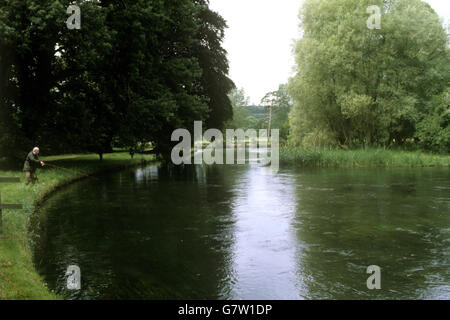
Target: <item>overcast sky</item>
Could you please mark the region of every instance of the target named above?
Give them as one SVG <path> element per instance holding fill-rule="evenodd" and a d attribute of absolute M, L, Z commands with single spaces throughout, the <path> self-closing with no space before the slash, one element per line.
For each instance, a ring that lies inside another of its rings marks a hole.
<path fill-rule="evenodd" d="M 292 51 L 294 40 L 299 38 L 298 13 L 303 0 L 210 0 L 210 5 L 213 10 L 219 12 L 227 21 L 229 27 L 226 31 L 224 46 L 227 51 L 230 64 L 230 76 L 239 88 L 243 88 L 253 104 L 259 104 L 260 100 L 266 93 L 277 89 L 280 83 L 286 83 L 293 70 L 294 62 Z M 426 0 L 446 22 L 450 23 L 450 0 Z"/>

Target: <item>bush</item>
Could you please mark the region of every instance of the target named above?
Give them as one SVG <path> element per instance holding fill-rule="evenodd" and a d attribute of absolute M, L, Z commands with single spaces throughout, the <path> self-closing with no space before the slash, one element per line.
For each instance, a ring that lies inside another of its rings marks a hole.
<path fill-rule="evenodd" d="M 441 95 L 436 97 L 431 103 L 431 113 L 424 117 L 422 121 L 418 123 L 417 127 L 416 136 L 419 140 L 422 147 L 427 150 L 439 153 L 449 153 L 450 149 L 450 89 L 448 89 Z"/>

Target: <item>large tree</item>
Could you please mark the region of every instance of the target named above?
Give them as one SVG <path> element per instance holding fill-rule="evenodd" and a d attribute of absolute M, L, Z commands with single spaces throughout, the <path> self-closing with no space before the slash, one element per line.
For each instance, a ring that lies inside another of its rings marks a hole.
<path fill-rule="evenodd" d="M 207 123 L 207 127 L 222 129 L 225 122 L 233 118 L 233 109 L 228 95 L 235 86 L 228 76 L 229 68 L 227 53 L 222 46 L 227 25 L 225 20 L 217 13 L 209 9 L 208 4 L 209 1 L 203 0 L 196 0 L 197 18 L 198 29 L 195 44 L 193 48 L 193 53 L 197 57 L 202 69 L 202 79 L 200 93 L 207 97 L 209 108 L 209 113 Z"/>
<path fill-rule="evenodd" d="M 290 80 L 290 90 L 295 102 L 291 117 L 291 140 L 296 143 L 329 143 L 345 145 L 360 144 L 364 145 L 402 143 L 407 139 L 414 137 L 415 126 L 426 109 L 427 102 L 435 95 L 441 93 L 448 84 L 449 76 L 449 57 L 447 48 L 447 35 L 438 16 L 429 5 L 419 0 L 364 0 L 360 1 L 348 0 L 306 0 L 300 14 L 303 37 L 298 42 L 296 48 L 297 74 Z M 370 5 L 378 5 L 381 10 L 381 29 L 369 29 L 366 23 L 370 15 L 366 10 Z"/>
<path fill-rule="evenodd" d="M 55 76 L 55 45 L 58 41 L 58 37 L 66 27 L 64 22 L 66 7 L 59 1 L 44 0 L 40 1 L 32 0 L 15 1 L 11 0 L 1 0 L 0 6 L 0 153 L 11 157 L 18 156 L 20 150 L 24 151 L 32 145 L 42 142 L 41 134 L 46 126 L 47 116 L 53 112 L 55 93 L 53 89 L 57 80 Z"/>
<path fill-rule="evenodd" d="M 113 142 L 117 141 L 122 145 L 133 146 L 140 142 L 153 142 L 161 154 L 169 154 L 171 132 L 178 128 L 190 128 L 195 120 L 207 121 L 218 127 L 231 116 L 230 103 L 227 94 L 234 85 L 227 76 L 228 68 L 226 54 L 221 45 L 226 24 L 218 14 L 209 10 L 207 2 L 194 0 L 115 0 L 75 1 L 81 9 L 81 30 L 68 30 L 66 26 L 66 9 L 73 1 L 65 0 L 0 0 L 0 128 L 0 154 L 4 155 L 21 154 L 30 147 L 39 144 L 49 152 L 68 152 L 87 151 L 102 154 L 111 150 Z"/>

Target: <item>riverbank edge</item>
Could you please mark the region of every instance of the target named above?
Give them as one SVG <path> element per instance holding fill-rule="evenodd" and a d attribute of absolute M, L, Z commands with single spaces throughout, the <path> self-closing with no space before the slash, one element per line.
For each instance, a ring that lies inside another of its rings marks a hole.
<path fill-rule="evenodd" d="M 415 151 L 393 150 L 381 148 L 348 150 L 333 148 L 311 148 L 289 147 L 280 147 L 280 165 L 307 167 L 315 167 L 322 168 L 326 167 L 339 168 L 400 168 L 405 167 L 414 168 L 437 167 L 450 167 L 450 155 L 436 154 L 428 153 L 421 151 Z"/>
<path fill-rule="evenodd" d="M 120 165 L 113 167 L 106 168 L 87 173 L 80 176 L 75 176 L 71 178 L 60 181 L 62 182 L 54 186 L 48 188 L 48 192 L 42 193 L 33 204 L 34 208 L 33 214 L 38 213 L 42 205 L 51 197 L 56 193 L 62 189 L 79 181 L 83 180 L 103 174 L 110 173 L 119 172 L 128 169 L 147 165 L 152 163 L 156 163 L 156 160 L 145 160 L 139 159 L 142 161 L 126 165 Z"/>
<path fill-rule="evenodd" d="M 48 288 L 45 281 L 38 272 L 34 261 L 33 244 L 33 221 L 40 221 L 42 205 L 51 197 L 64 188 L 85 179 L 103 174 L 122 171 L 131 168 L 147 165 L 158 162 L 152 155 L 151 157 L 136 159 L 129 159 L 131 163 L 125 164 L 121 164 L 93 169 L 92 171 L 81 173 L 74 171 L 72 175 L 59 179 L 56 183 L 47 187 L 40 192 L 33 196 L 29 203 L 24 203 L 24 207 L 30 212 L 25 226 L 21 226 L 24 231 L 23 237 L 26 238 L 26 244 L 17 244 L 21 249 L 25 251 L 21 256 L 19 252 L 14 260 L 16 265 L 22 266 L 24 272 L 31 273 L 34 280 L 33 287 L 38 287 L 40 292 L 36 295 L 28 295 L 22 293 L 29 291 L 28 283 L 13 283 L 2 270 L 10 266 L 6 260 L 6 266 L 2 266 L 0 260 L 0 300 L 64 300 L 64 297 L 57 295 Z M 0 242 L 2 239 L 3 233 L 0 237 Z"/>

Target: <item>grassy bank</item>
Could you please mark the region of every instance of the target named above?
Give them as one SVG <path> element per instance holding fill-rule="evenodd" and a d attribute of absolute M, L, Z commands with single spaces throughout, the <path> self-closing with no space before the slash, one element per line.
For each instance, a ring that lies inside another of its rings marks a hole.
<path fill-rule="evenodd" d="M 0 299 L 56 299 L 60 298 L 48 290 L 43 280 L 36 271 L 33 263 L 29 227 L 30 217 L 39 203 L 48 196 L 62 186 L 98 172 L 115 170 L 129 166 L 137 165 L 143 161 L 151 161 L 154 157 L 150 155 L 136 155 L 132 161 L 127 153 L 104 154 L 104 159 L 101 163 L 97 155 L 71 155 L 41 158 L 50 165 L 38 170 L 39 182 L 34 185 L 25 186 L 24 182 L 25 178 L 22 171 L 0 171 L 0 177 L 21 177 L 21 183 L 0 183 L 0 190 L 3 203 L 23 204 L 23 210 L 3 210 L 3 232 L 0 236 Z M 51 164 L 58 167 L 50 166 Z"/>
<path fill-rule="evenodd" d="M 280 164 L 293 164 L 303 166 L 338 167 L 434 167 L 446 167 L 450 166 L 450 155 L 438 155 L 430 154 L 418 151 L 405 151 L 382 149 L 374 149 L 364 150 L 322 149 L 284 147 L 280 149 Z"/>

